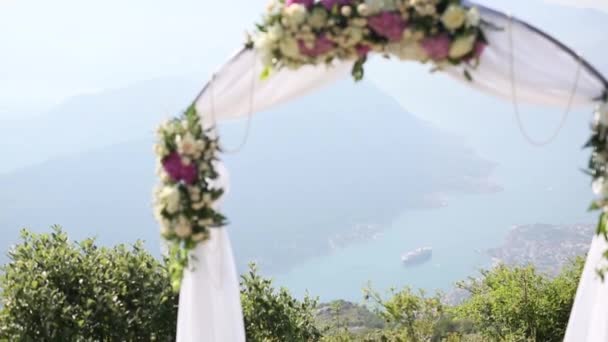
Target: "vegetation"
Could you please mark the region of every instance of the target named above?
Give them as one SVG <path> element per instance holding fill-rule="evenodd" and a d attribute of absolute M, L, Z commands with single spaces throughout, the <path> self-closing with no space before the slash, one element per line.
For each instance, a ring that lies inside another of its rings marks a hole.
<path fill-rule="evenodd" d="M 0 311 L 0 341 L 174 341 L 177 316 L 177 298 L 172 291 L 169 271 L 165 264 L 159 262 L 144 250 L 141 243 L 137 243 L 131 248 L 121 245 L 111 249 L 97 247 L 91 238 L 79 243 L 69 241 L 67 235 L 58 227 L 54 227 L 52 234 L 34 234 L 22 231 L 22 243 L 9 252 L 10 262 L 4 266 L 0 279 L 2 309 Z M 293 298 L 286 289 L 275 291 L 270 280 L 260 277 L 254 265 L 250 272 L 242 277 L 241 285 L 242 299 L 248 341 L 318 341 L 321 335 L 314 322 L 315 301 L 309 298 L 299 301 Z"/>
<path fill-rule="evenodd" d="M 576 290 L 583 267 L 583 259 L 578 259 L 563 270 L 556 278 L 551 279 L 540 274 L 531 266 L 511 268 L 504 266 L 500 266 L 490 271 L 484 271 L 480 279 L 472 279 L 458 285 L 470 292 L 471 297 L 461 305 L 454 308 L 454 312 L 460 317 L 471 319 L 475 324 L 477 331 L 485 337 L 492 340 L 503 340 L 562 341 L 568 321 Z"/>
<path fill-rule="evenodd" d="M 322 334 L 315 324 L 314 312 L 318 302 L 306 296 L 302 302 L 294 299 L 286 289 L 275 290 L 272 286 L 272 281 L 259 276 L 255 265 L 250 263 L 250 271 L 242 276 L 241 289 L 241 296 L 247 337 L 247 341 L 258 342 L 307 341 L 318 341 Z"/>
<path fill-rule="evenodd" d="M 471 294 L 459 305 L 448 305 L 441 294 L 430 295 L 408 288 L 390 292 L 386 299 L 371 289 L 366 289 L 366 303 L 362 305 L 341 301 L 318 305 L 316 300 L 307 296 L 301 301 L 293 298 L 286 289 L 275 289 L 271 280 L 261 277 L 254 264 L 242 278 L 241 292 L 247 339 L 254 342 L 301 341 L 341 342 L 345 341 L 468 342 L 497 341 L 560 341 L 564 334 L 583 264 L 583 259 L 577 259 L 553 279 L 529 267 L 515 267 L 499 266 L 457 285 Z M 2 307 L 0 311 L 0 341 L 170 341 L 174 339 L 178 300 L 172 291 L 167 267 L 147 253 L 139 242 L 130 247 L 99 248 L 91 239 L 72 244 L 61 229 L 55 227 L 51 234 L 22 233 L 23 242 L 9 252 L 10 262 L 4 266 L 0 279 Z"/>
<path fill-rule="evenodd" d="M 0 338 L 12 341 L 89 341 L 93 340 L 168 341 L 173 339 L 177 312 L 176 298 L 172 293 L 167 269 L 144 250 L 140 242 L 129 248 L 122 245 L 111 249 L 97 247 L 91 238 L 78 243 L 69 243 L 68 236 L 56 226 L 52 233 L 40 235 L 22 231 L 23 242 L 9 252 L 10 262 L 4 267 L 0 280 L 2 304 L 0 315 Z"/>

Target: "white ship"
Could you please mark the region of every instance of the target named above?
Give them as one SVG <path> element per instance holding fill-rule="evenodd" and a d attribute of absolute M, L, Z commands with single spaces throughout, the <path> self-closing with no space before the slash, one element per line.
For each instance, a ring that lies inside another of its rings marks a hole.
<path fill-rule="evenodd" d="M 406 253 L 401 256 L 401 260 L 404 265 L 409 266 L 422 264 L 428 261 L 432 258 L 432 247 L 423 247 Z"/>

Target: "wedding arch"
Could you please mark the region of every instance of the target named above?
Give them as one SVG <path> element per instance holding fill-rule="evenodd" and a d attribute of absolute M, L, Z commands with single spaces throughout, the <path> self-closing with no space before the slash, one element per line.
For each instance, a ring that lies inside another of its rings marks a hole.
<path fill-rule="evenodd" d="M 350 74 L 357 81 L 363 79 L 366 60 L 376 56 L 425 63 L 474 89 L 509 100 L 517 112 L 520 102 L 560 107 L 568 111 L 574 106 L 596 105 L 591 137 L 586 146 L 593 150 L 587 171 L 593 178 L 594 200 L 590 208 L 601 211 L 596 237 L 593 241 L 576 298 L 565 341 L 608 341 L 608 285 L 602 281 L 608 255 L 608 80 L 584 59 L 556 39 L 531 25 L 506 14 L 467 1 L 455 0 L 272 0 L 262 20 L 243 46 L 211 79 L 184 114 L 163 124 L 159 129 L 156 147 L 160 185 L 155 194 L 155 214 L 161 226 L 161 233 L 170 245 L 171 272 L 175 289 L 180 291 L 177 341 L 245 341 L 236 272 L 229 239 L 225 229 L 226 219 L 219 211 L 221 198 L 228 190 L 227 172 L 218 158 L 222 151 L 215 127 L 219 122 L 250 117 L 256 113 L 307 94 Z"/>

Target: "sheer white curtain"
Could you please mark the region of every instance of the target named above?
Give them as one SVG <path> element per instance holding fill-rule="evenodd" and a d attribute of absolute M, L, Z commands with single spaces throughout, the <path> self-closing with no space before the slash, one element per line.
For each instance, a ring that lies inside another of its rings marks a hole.
<path fill-rule="evenodd" d="M 177 333 L 177 342 L 218 342 L 222 341 L 231 342 L 244 342 L 245 338 L 243 318 L 240 300 L 239 283 L 227 228 L 212 229 L 210 240 L 198 246 L 194 251 L 190 268 L 185 271 L 180 292 Z M 227 169 L 220 163 L 216 163 L 216 167 L 220 176 L 213 186 L 225 188 L 225 197 L 229 192 L 229 179 Z M 216 206 L 221 206 L 221 202 L 217 201 Z"/>
<path fill-rule="evenodd" d="M 512 84 L 516 88 L 518 101 L 566 107 L 571 97 L 573 104 L 591 104 L 604 94 L 607 86 L 603 77 L 583 60 L 556 41 L 528 25 L 487 8 L 479 7 L 483 20 L 491 25 L 484 28 L 489 44 L 482 57 L 479 67 L 470 71 L 474 82 L 466 81 L 461 66 L 445 70 L 448 74 L 483 92 L 511 100 L 513 93 Z M 203 120 L 207 125 L 222 121 L 242 118 L 306 94 L 340 78 L 349 76 L 353 62 L 337 62 L 330 66 L 307 66 L 294 71 L 285 69 L 275 72 L 267 80 L 260 80 L 261 62 L 254 51 L 243 49 L 228 61 L 214 76 L 194 102 Z M 198 247 L 194 254 L 198 260 L 193 271 L 188 271 L 184 279 L 180 300 L 178 331 L 178 342 L 197 341 L 239 342 L 244 340 L 243 326 L 236 273 L 227 231 L 223 229 L 214 232 L 210 241 Z M 583 277 L 574 312 L 588 312 L 590 301 L 578 298 L 593 298 L 603 304 L 593 311 L 599 325 L 585 328 L 604 330 L 608 323 L 605 319 L 608 311 L 608 298 L 604 295 L 600 297 L 595 289 L 599 286 L 596 278 L 589 271 Z M 581 331 L 578 327 L 589 322 L 588 316 L 573 315 L 570 331 Z M 590 257 L 587 267 L 591 269 L 598 260 Z M 567 341 L 592 341 L 573 338 Z M 573 332 L 569 336 L 578 336 Z"/>
<path fill-rule="evenodd" d="M 608 281 L 602 282 L 596 271 L 598 267 L 606 265 L 606 261 L 602 254 L 608 249 L 608 244 L 603 237 L 595 237 L 592 243 L 591 248 L 588 254 L 581 281 L 578 289 L 564 341 L 569 342 L 583 342 L 608 341 Z"/>

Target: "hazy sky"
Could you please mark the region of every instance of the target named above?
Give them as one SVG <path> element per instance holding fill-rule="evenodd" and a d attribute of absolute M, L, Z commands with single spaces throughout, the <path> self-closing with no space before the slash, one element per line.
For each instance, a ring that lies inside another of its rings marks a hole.
<path fill-rule="evenodd" d="M 148 0 L 51 0 L 0 0 L 0 110 L 0 118 L 19 115 L 19 112 L 30 108 L 45 107 L 71 96 L 82 93 L 118 87 L 142 80 L 175 75 L 193 75 L 204 78 L 212 67 L 216 67 L 242 43 L 245 30 L 250 29 L 263 10 L 266 0 L 216 1 L 198 0 L 178 0 L 170 1 Z M 488 0 L 483 3 L 510 11 L 526 19 L 543 20 L 543 10 L 556 6 L 537 0 Z M 590 7 L 607 9 L 606 1 L 594 0 L 551 0 L 551 2 L 567 3 L 578 6 L 584 3 Z M 593 28 L 583 26 L 565 33 L 577 34 Z M 534 10 L 526 11 L 528 4 L 534 4 Z"/>

